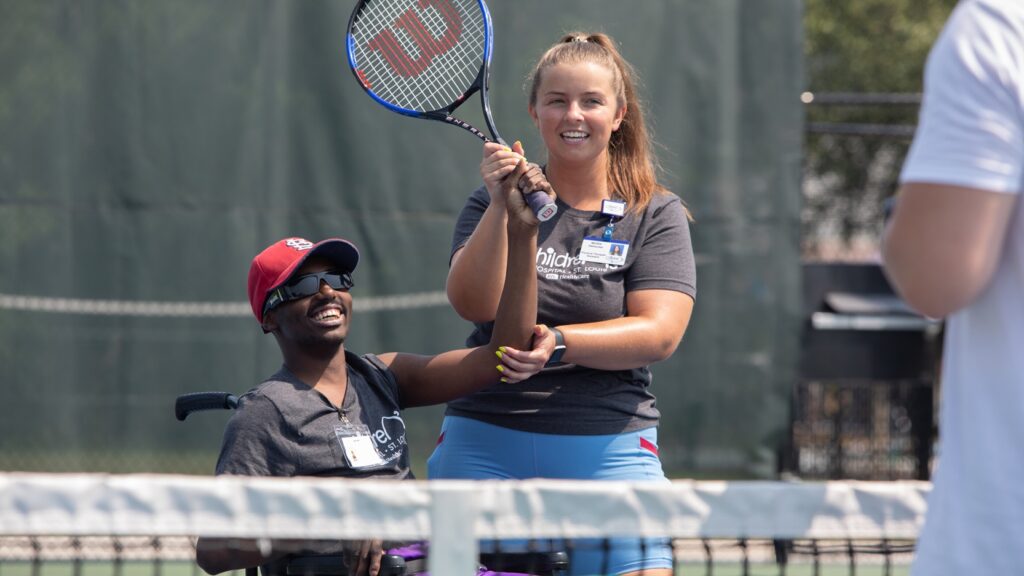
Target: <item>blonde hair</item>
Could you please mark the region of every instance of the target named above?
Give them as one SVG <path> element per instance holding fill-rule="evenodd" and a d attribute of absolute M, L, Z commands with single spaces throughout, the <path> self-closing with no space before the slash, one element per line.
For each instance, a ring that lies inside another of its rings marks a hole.
<path fill-rule="evenodd" d="M 554 65 L 589 62 L 604 66 L 613 73 L 613 86 L 619 106 L 625 106 L 626 112 L 618 130 L 612 133 L 608 146 L 609 158 L 607 181 L 610 190 L 626 200 L 630 210 L 643 211 L 656 193 L 669 193 L 658 181 L 659 166 L 652 149 L 653 143 L 645 124 L 642 107 L 637 94 L 634 69 L 621 55 L 611 37 L 602 33 L 571 33 L 564 36 L 541 56 L 528 77 L 530 107 L 535 107 L 543 72 Z"/>

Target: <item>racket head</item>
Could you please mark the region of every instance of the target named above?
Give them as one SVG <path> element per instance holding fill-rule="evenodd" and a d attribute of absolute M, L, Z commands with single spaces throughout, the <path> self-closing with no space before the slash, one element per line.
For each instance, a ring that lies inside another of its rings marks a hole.
<path fill-rule="evenodd" d="M 350 69 L 364 91 L 377 102 L 394 112 L 409 116 L 442 120 L 485 84 L 493 47 L 493 30 L 490 15 L 483 0 L 359 0 L 350 17 L 346 37 L 347 58 Z"/>

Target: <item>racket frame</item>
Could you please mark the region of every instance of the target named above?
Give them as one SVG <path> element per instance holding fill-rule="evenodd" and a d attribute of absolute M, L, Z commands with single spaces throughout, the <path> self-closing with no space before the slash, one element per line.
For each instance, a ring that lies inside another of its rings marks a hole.
<path fill-rule="evenodd" d="M 484 24 L 484 51 L 481 65 L 473 82 L 462 95 L 446 107 L 428 111 L 422 111 L 405 108 L 388 101 L 375 93 L 359 74 L 356 59 L 355 40 L 351 31 L 361 8 L 368 2 L 386 0 L 359 0 L 350 17 L 346 37 L 346 54 L 350 70 L 363 90 L 375 101 L 393 112 L 407 116 L 438 121 L 456 126 L 469 132 L 486 142 L 494 141 L 507 146 L 497 130 L 492 115 L 488 96 L 490 67 L 493 50 L 493 25 L 488 7 L 483 0 L 475 0 L 481 12 Z M 491 137 L 468 122 L 454 115 L 454 111 L 475 93 L 479 93 L 484 120 Z"/>

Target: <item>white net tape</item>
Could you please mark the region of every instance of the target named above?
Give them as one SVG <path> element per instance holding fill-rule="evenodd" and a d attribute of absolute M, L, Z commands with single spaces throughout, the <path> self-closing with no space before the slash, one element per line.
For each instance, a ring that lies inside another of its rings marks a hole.
<path fill-rule="evenodd" d="M 9 473 L 0 475 L 0 541 L 71 538 L 73 553 L 80 539 L 104 537 L 120 544 L 120 537 L 160 537 L 172 545 L 180 538 L 203 536 L 256 539 L 362 540 L 370 537 L 391 540 L 430 540 L 431 573 L 471 574 L 475 569 L 478 540 L 528 538 L 670 537 L 676 539 L 675 554 L 682 561 L 703 556 L 714 539 L 728 540 L 722 555 L 753 538 L 762 549 L 744 549 L 743 558 L 772 554 L 771 542 L 786 539 L 838 540 L 914 541 L 923 522 L 930 485 L 924 482 L 856 482 L 792 483 L 757 481 L 675 481 L 668 483 L 587 482 L 547 480 L 507 481 L 388 481 L 335 479 Z M 67 551 L 68 543 L 55 549 Z"/>
<path fill-rule="evenodd" d="M 455 494 L 457 498 L 443 498 L 448 506 L 460 501 L 475 509 L 473 525 L 465 527 L 479 538 L 522 538 L 636 536 L 668 536 L 682 538 L 915 538 L 920 528 L 930 485 L 924 482 L 829 482 L 819 483 L 674 481 L 670 483 L 587 482 L 548 480 L 504 481 L 394 481 L 145 475 L 43 474 L 0 473 L 0 534 L 18 535 L 51 534 L 58 528 L 64 535 L 216 535 L 230 537 L 347 538 L 386 537 L 397 539 L 429 539 L 432 503 L 442 496 Z"/>

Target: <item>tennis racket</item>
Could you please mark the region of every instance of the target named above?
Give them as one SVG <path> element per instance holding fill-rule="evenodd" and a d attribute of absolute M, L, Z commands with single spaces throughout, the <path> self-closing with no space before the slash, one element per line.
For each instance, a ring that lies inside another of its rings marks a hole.
<path fill-rule="evenodd" d="M 462 128 L 485 141 L 490 141 L 485 134 L 467 122 L 454 116 L 453 112 L 473 94 L 479 92 L 484 119 L 492 140 L 508 147 L 494 126 L 488 96 L 488 81 L 493 38 L 490 14 L 483 0 L 359 0 L 350 18 L 347 33 L 347 52 L 350 68 L 363 89 L 376 101 L 392 111 L 407 116 L 438 121 Z M 534 191 L 524 195 L 539 220 L 548 221 L 557 211 L 557 207 L 543 191 Z"/>

